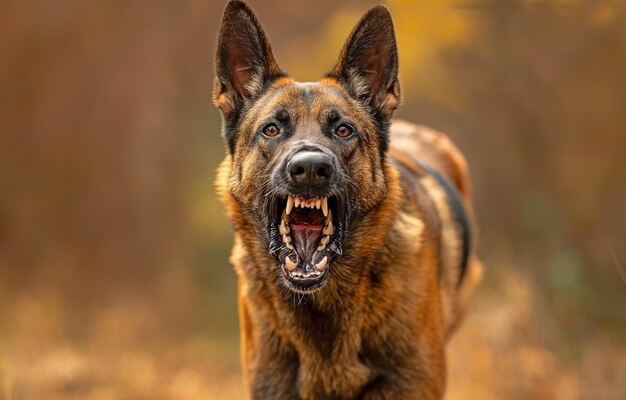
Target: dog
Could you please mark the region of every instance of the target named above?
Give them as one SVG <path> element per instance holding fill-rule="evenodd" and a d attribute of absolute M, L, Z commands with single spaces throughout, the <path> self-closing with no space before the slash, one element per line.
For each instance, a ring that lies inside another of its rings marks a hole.
<path fill-rule="evenodd" d="M 218 170 L 216 185 L 234 230 L 234 244 L 230 260 L 237 274 L 243 372 L 248 397 L 257 399 L 441 399 L 444 393 L 446 377 L 445 345 L 463 317 L 471 291 L 480 278 L 482 267 L 474 251 L 472 208 L 467 164 L 462 154 L 444 134 L 423 126 L 391 119 L 401 100 L 395 33 L 389 9 L 379 5 L 366 12 L 349 36 L 334 67 L 319 82 L 297 83 L 278 66 L 266 36 L 252 10 L 242 1 L 233 0 L 225 8 L 217 45 L 214 102 L 221 112 L 226 155 Z"/>

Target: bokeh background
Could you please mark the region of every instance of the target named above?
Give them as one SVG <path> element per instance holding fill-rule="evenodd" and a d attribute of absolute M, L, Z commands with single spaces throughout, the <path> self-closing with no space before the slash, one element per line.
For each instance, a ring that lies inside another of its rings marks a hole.
<path fill-rule="evenodd" d="M 0 15 L 0 399 L 240 399 L 244 396 L 240 375 L 235 275 L 227 261 L 232 233 L 214 193 L 214 170 L 224 154 L 218 113 L 211 103 L 215 42 L 224 2 L 213 0 L 149 1 L 3 0 Z M 449 399 L 626 399 L 626 4 L 619 0 L 388 0 L 398 35 L 404 103 L 396 115 L 447 132 L 467 156 L 471 168 L 480 232 L 479 250 L 487 268 L 465 324 L 449 346 Z M 299 80 L 315 80 L 333 65 L 341 45 L 358 19 L 375 1 L 250 0 L 269 36 L 280 65 Z"/>

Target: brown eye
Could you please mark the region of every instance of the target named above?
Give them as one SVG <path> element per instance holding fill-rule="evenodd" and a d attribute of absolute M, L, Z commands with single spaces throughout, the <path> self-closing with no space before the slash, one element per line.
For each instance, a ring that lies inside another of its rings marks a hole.
<path fill-rule="evenodd" d="M 346 125 L 342 125 L 338 127 L 335 132 L 337 136 L 344 138 L 345 138 L 351 135 L 352 133 L 352 129 Z"/>
<path fill-rule="evenodd" d="M 268 124 L 263 130 L 263 134 L 268 137 L 274 137 L 278 135 L 279 134 L 279 130 L 277 126 L 274 124 Z"/>

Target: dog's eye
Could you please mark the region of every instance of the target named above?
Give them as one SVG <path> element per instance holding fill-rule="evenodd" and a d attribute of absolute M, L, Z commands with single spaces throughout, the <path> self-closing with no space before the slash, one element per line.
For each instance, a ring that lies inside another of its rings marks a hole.
<path fill-rule="evenodd" d="M 352 134 L 352 130 L 349 126 L 345 125 L 341 125 L 335 130 L 335 134 L 340 137 L 345 138 L 351 135 Z"/>
<path fill-rule="evenodd" d="M 278 135 L 279 134 L 279 130 L 277 126 L 274 124 L 269 124 L 263 128 L 263 134 L 268 137 L 274 137 Z"/>

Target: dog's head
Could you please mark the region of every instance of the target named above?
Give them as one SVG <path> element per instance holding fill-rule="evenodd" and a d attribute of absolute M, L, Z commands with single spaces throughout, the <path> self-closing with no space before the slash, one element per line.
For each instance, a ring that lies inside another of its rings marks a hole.
<path fill-rule="evenodd" d="M 238 229 L 254 230 L 256 241 L 267 245 L 267 250 L 276 260 L 277 266 L 265 266 L 279 271 L 283 283 L 296 292 L 311 292 L 324 286 L 332 272 L 333 259 L 341 256 L 350 240 L 350 229 L 385 198 L 386 186 L 383 170 L 388 143 L 388 127 L 391 116 L 400 101 L 397 52 L 391 16 L 385 7 L 379 6 L 367 12 L 349 36 L 334 68 L 317 83 L 299 83 L 290 78 L 276 63 L 267 39 L 257 19 L 245 3 L 235 0 L 226 6 L 218 41 L 214 101 L 223 115 L 223 134 L 227 147 L 228 176 L 224 177 L 223 188 L 237 203 L 242 216 Z"/>

